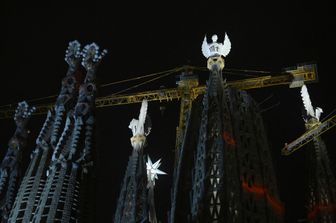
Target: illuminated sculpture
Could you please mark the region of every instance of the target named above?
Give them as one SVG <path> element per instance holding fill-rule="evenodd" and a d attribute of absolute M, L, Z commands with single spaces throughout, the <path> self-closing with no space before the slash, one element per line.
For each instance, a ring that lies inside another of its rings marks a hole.
<path fill-rule="evenodd" d="M 301 95 L 303 103 L 304 106 L 307 114 L 310 118 L 315 118 L 318 122 L 320 118 L 320 116 L 323 111 L 320 107 L 316 107 L 315 112 L 312 105 L 309 95 L 306 85 L 303 85 L 301 88 Z M 309 118 L 304 120 L 307 122 Z"/>
<path fill-rule="evenodd" d="M 231 49 L 231 43 L 229 39 L 227 34 L 225 34 L 225 37 L 223 43 L 217 43 L 218 37 L 217 35 L 213 35 L 211 39 L 212 39 L 212 43 L 209 44 L 207 41 L 207 37 L 205 36 L 203 41 L 201 49 L 204 56 L 207 58 L 214 56 L 220 56 L 218 55 L 225 57 L 228 55 Z"/>
<path fill-rule="evenodd" d="M 145 129 L 145 122 L 147 115 L 147 110 L 148 104 L 147 100 L 144 100 L 141 107 L 139 117 L 138 119 L 132 119 L 131 123 L 130 121 L 129 127 L 132 131 L 133 137 L 131 138 L 131 142 L 132 146 L 135 150 L 139 150 L 143 148 L 146 142 L 146 136 L 148 136 L 152 127 L 147 127 L 147 129 Z"/>

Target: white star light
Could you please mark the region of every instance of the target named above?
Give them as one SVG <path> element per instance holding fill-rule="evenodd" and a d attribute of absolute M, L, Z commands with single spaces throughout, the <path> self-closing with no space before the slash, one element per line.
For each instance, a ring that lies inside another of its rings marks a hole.
<path fill-rule="evenodd" d="M 149 184 L 150 183 L 152 183 L 153 187 L 155 184 L 155 179 L 158 179 L 158 175 L 164 175 L 168 174 L 158 169 L 160 167 L 161 163 L 160 164 L 161 159 L 160 159 L 153 164 L 149 156 L 148 155 L 148 160 L 146 164 L 147 174 Z"/>

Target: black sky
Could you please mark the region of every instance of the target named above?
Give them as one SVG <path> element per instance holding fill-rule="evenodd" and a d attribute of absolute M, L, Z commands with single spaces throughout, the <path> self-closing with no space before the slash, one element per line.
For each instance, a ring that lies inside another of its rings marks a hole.
<path fill-rule="evenodd" d="M 205 34 L 209 37 L 216 32 L 221 40 L 227 31 L 233 47 L 226 60 L 226 68 L 260 70 L 278 72 L 283 68 L 306 62 L 315 62 L 318 67 L 319 82 L 308 86 L 313 105 L 321 107 L 326 115 L 336 108 L 334 88 L 334 64 L 336 15 L 329 3 L 310 4 L 302 1 L 276 3 L 272 1 L 268 3 L 240 3 L 232 4 L 213 2 L 172 5 L 162 2 L 148 5 L 125 3 L 102 5 L 97 4 L 61 7 L 26 6 L 5 4 L 1 11 L 1 33 L 2 39 L 0 54 L 1 76 L 0 105 L 57 94 L 67 68 L 63 58 L 68 42 L 76 39 L 84 45 L 93 42 L 109 51 L 98 70 L 98 83 L 102 84 L 166 70 L 187 64 L 200 67 L 206 65 L 206 61 L 201 53 L 200 46 Z M 272 151 L 279 186 L 280 196 L 286 207 L 286 222 L 294 222 L 304 218 L 303 197 L 305 169 L 304 154 L 301 150 L 288 157 L 280 157 L 280 151 L 284 143 L 292 140 L 303 133 L 304 125 L 301 116 L 301 100 L 298 89 L 289 89 L 286 85 L 249 91 L 256 101 L 261 101 L 271 95 L 271 99 L 260 107 L 267 108 L 279 102 L 279 105 L 263 113 Z M 131 132 L 128 128 L 129 121 L 138 115 L 140 104 L 97 109 L 97 189 L 97 222 L 112 222 L 122 177 L 131 151 L 129 140 Z M 152 117 L 153 129 L 148 139 L 149 143 L 147 150 L 153 160 L 162 158 L 162 170 L 169 174 L 159 179 L 156 189 L 156 200 L 159 218 L 166 223 L 166 211 L 169 206 L 175 131 L 178 121 L 178 101 L 161 104 L 166 106 L 165 113 L 161 115 L 158 102 L 149 103 L 149 113 Z M 0 120 L 1 155 L 6 150 L 8 141 L 14 130 L 14 123 L 10 120 Z M 44 120 L 44 116 L 35 116 L 31 123 L 31 139 L 27 154 L 31 151 L 36 137 Z M 335 129 L 331 129 L 322 136 L 328 146 L 332 162 L 336 160 L 335 143 Z M 144 87 L 140 90 L 158 89 L 161 85 L 174 87 L 176 80 L 173 76 Z M 117 91 L 127 86 L 100 88 L 97 95 L 103 96 Z"/>

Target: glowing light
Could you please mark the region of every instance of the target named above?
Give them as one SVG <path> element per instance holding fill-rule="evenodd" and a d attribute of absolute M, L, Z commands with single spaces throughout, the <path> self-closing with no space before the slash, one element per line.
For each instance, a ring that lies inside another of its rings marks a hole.
<path fill-rule="evenodd" d="M 284 208 L 282 204 L 276 199 L 268 193 L 267 188 L 263 187 L 265 186 L 255 185 L 251 185 L 249 186 L 247 182 L 243 180 L 242 182 L 242 186 L 245 191 L 261 196 L 266 196 L 267 201 L 269 204 L 279 215 L 283 215 L 284 211 Z"/>
<path fill-rule="evenodd" d="M 227 144 L 235 146 L 236 144 L 235 140 L 233 138 L 229 132 L 225 131 L 223 133 L 223 138 L 224 140 Z"/>
<path fill-rule="evenodd" d="M 326 205 L 319 204 L 315 206 L 311 209 L 313 210 L 309 212 L 307 216 L 308 220 L 312 221 L 313 220 L 316 218 L 319 212 L 328 212 L 330 213 L 335 212 L 336 214 L 336 205 L 334 204 L 332 204 Z"/>

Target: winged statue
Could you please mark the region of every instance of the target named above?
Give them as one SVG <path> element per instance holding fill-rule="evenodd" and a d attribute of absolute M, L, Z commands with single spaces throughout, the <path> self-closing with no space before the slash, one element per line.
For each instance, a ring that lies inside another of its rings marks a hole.
<path fill-rule="evenodd" d="M 226 57 L 229 53 L 231 49 L 231 43 L 227 33 L 225 33 L 225 37 L 223 43 L 221 43 L 217 42 L 218 38 L 218 37 L 216 34 L 212 36 L 212 43 L 208 44 L 206 34 L 205 36 L 201 47 L 203 55 L 207 58 L 212 57 L 210 56 L 220 55 L 224 57 Z"/>
<path fill-rule="evenodd" d="M 301 88 L 301 95 L 304 107 L 306 111 L 308 116 L 316 118 L 319 121 L 321 114 L 324 111 L 319 107 L 317 107 L 314 109 L 311 102 L 307 87 L 305 86 L 307 85 L 303 85 Z"/>

